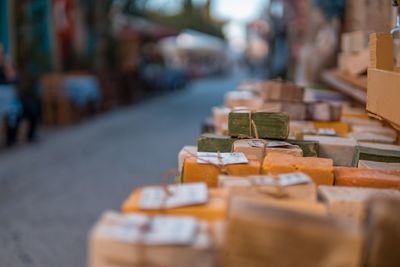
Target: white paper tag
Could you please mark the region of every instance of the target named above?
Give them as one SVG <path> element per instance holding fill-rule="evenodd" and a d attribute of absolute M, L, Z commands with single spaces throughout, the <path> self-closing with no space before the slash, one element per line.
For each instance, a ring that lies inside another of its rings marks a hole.
<path fill-rule="evenodd" d="M 204 204 L 208 201 L 208 191 L 206 183 L 187 183 L 189 184 L 174 185 L 170 185 L 167 187 L 167 191 L 161 186 L 156 186 L 146 187 L 142 190 L 141 195 L 139 201 L 139 208 L 143 209 L 154 210 L 165 208 L 175 208 L 179 207 L 195 205 Z"/>
<path fill-rule="evenodd" d="M 336 136 L 337 133 L 336 133 L 335 129 L 331 128 L 319 128 L 318 131 L 318 135 L 334 136 Z"/>
<path fill-rule="evenodd" d="M 248 140 L 248 144 L 252 147 L 262 148 L 263 147 L 267 145 L 263 142 L 264 141 L 259 140 Z"/>
<path fill-rule="evenodd" d="M 202 152 L 198 152 L 197 155 L 197 163 L 200 164 L 211 164 L 222 165 L 239 164 L 243 164 L 248 163 L 248 160 L 244 154 L 245 153 L 216 153 Z"/>
<path fill-rule="evenodd" d="M 307 175 L 303 173 L 299 172 L 295 172 L 295 173 L 282 174 L 278 176 L 279 178 L 279 182 L 281 186 L 289 186 L 303 184 L 310 183 L 312 182 L 311 178 Z"/>
<path fill-rule="evenodd" d="M 141 243 L 147 245 L 189 245 L 193 243 L 196 237 L 199 226 L 199 222 L 195 218 L 186 216 L 156 216 L 151 218 L 145 215 L 137 214 L 130 215 L 121 215 L 121 218 L 117 221 L 108 224 L 102 225 L 100 229 L 101 233 L 111 237 L 115 240 L 130 243 Z"/>
<path fill-rule="evenodd" d="M 270 141 L 272 142 L 268 142 L 267 147 L 287 147 L 292 146 L 291 144 L 286 142 L 280 141 Z"/>
<path fill-rule="evenodd" d="M 269 176 L 251 176 L 250 179 L 251 179 L 253 184 L 257 185 L 276 186 L 281 186 L 283 187 L 296 185 L 310 183 L 312 182 L 311 178 L 305 174 L 300 172 L 296 172 L 294 173 L 282 174 L 275 177 Z"/>

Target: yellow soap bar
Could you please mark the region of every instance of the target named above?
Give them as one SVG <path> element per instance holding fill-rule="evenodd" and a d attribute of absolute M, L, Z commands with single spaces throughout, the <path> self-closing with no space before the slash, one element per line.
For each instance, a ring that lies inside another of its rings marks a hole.
<path fill-rule="evenodd" d="M 138 189 L 133 191 L 131 195 L 126 200 L 123 204 L 121 209 L 123 213 L 141 212 L 150 215 L 164 214 L 167 215 L 174 215 L 193 216 L 199 219 L 204 220 L 220 220 L 225 218 L 226 211 L 227 205 L 227 194 L 225 191 L 217 189 L 209 189 L 208 193 L 209 195 L 209 199 L 207 203 L 203 205 L 197 205 L 174 208 L 165 209 L 159 210 L 144 210 L 139 207 L 139 202 L 142 190 L 143 189 Z"/>
<path fill-rule="evenodd" d="M 335 130 L 338 135 L 344 136 L 348 134 L 350 130 L 349 124 L 344 122 L 336 121 L 338 122 L 324 122 L 314 121 L 313 123 L 315 127 L 315 128 L 319 129 L 330 128 Z"/>
<path fill-rule="evenodd" d="M 366 187 L 371 188 L 389 188 L 400 189 L 400 170 L 382 170 L 364 169 L 345 167 L 335 167 L 334 171 L 335 175 L 335 185 L 342 186 Z"/>
<path fill-rule="evenodd" d="M 218 167 L 211 164 L 205 164 L 197 163 L 197 159 L 193 158 L 187 158 L 184 163 L 183 175 L 182 179 L 184 183 L 203 182 L 207 184 L 209 188 L 216 188 L 218 184 L 218 175 L 223 174 Z M 226 165 L 225 168 L 229 175 L 236 176 L 244 176 L 255 175 L 260 174 L 260 162 L 255 158 L 257 157 L 248 156 L 249 163 L 245 164 L 234 164 Z"/>
<path fill-rule="evenodd" d="M 310 157 L 305 158 L 301 157 L 294 157 L 294 156 L 275 153 L 268 154 L 263 163 L 263 174 L 271 174 L 273 175 L 298 171 L 303 172 L 311 177 L 316 184 L 319 185 L 323 184 L 326 185 L 333 185 L 334 181 L 333 170 L 333 160 L 331 159 Z"/>

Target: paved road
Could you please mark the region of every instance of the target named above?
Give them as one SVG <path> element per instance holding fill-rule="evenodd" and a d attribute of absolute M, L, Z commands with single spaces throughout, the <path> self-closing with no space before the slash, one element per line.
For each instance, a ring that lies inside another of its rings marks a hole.
<path fill-rule="evenodd" d="M 212 106 L 222 103 L 224 92 L 233 89 L 244 76 L 239 73 L 228 77 L 203 79 L 195 82 L 186 90 L 153 99 L 132 107 L 111 112 L 77 126 L 46 135 L 46 139 L 35 145 L 22 147 L 0 154 L 0 267 L 77 267 L 86 265 L 86 236 L 91 226 L 104 209 L 118 209 L 121 203 L 134 187 L 148 183 L 159 182 L 165 169 L 176 166 L 177 153 L 184 144 L 194 144 L 200 131 L 200 121 L 208 115 Z"/>

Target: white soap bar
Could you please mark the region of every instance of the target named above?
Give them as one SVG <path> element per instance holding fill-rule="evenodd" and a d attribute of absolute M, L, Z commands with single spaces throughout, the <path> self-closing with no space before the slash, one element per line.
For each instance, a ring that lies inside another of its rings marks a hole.
<path fill-rule="evenodd" d="M 352 187 L 330 186 L 318 186 L 318 197 L 323 200 L 327 204 L 329 213 L 335 216 L 338 216 L 342 218 L 348 219 L 355 222 L 360 223 L 365 219 L 367 202 L 370 198 L 375 197 L 393 197 L 400 198 L 400 191 L 396 190 L 386 189 L 380 189 L 360 188 Z"/>
<path fill-rule="evenodd" d="M 314 141 L 319 141 L 319 156 L 325 158 L 329 158 L 333 159 L 335 166 L 352 166 L 352 162 L 355 151 L 355 147 L 357 146 L 357 142 L 351 138 L 340 137 L 322 136 L 305 135 L 303 140 Z"/>
<path fill-rule="evenodd" d="M 185 159 L 190 158 L 195 158 L 197 154 L 197 146 L 184 146 L 178 154 L 178 169 L 180 173 L 182 173 L 183 165 L 185 161 Z"/>

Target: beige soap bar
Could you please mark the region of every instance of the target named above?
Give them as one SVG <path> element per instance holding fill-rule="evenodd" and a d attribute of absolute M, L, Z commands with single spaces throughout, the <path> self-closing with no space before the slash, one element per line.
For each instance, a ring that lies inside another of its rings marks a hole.
<path fill-rule="evenodd" d="M 364 142 L 381 143 L 392 144 L 396 142 L 396 137 L 384 135 L 385 134 L 369 133 L 364 132 L 361 132 L 357 133 L 350 133 L 348 136 L 358 141 L 359 142 Z"/>
<path fill-rule="evenodd" d="M 199 232 L 191 245 L 145 245 L 129 242 L 131 236 L 123 232 L 128 232 L 132 235 L 132 228 L 135 226 L 126 221 L 129 215 L 124 215 L 114 212 L 106 212 L 96 224 L 90 232 L 89 239 L 89 267 L 123 267 L 128 266 L 137 267 L 148 266 L 185 267 L 189 266 L 198 267 L 214 267 L 216 263 L 213 251 L 213 237 L 210 230 L 213 226 L 209 223 L 201 222 Z M 130 225 L 129 229 L 126 225 Z"/>
<path fill-rule="evenodd" d="M 387 189 L 355 188 L 355 187 L 327 186 L 318 186 L 318 197 L 327 204 L 328 208 L 328 212 L 333 215 L 342 218 L 348 219 L 357 223 L 362 223 L 366 216 L 366 206 L 369 199 L 373 197 L 396 197 L 400 199 L 400 191 L 397 190 Z"/>
<path fill-rule="evenodd" d="M 347 123 L 352 126 L 350 127 L 359 126 L 378 127 L 382 127 L 382 123 L 377 120 L 371 119 L 356 118 L 348 117 L 344 117 L 340 120 L 343 122 Z"/>
<path fill-rule="evenodd" d="M 390 137 L 395 138 L 397 137 L 397 133 L 394 129 L 387 127 L 379 127 L 361 126 L 353 126 L 352 129 L 352 133 L 370 133 L 384 135 Z"/>
<path fill-rule="evenodd" d="M 214 107 L 212 108 L 213 120 L 213 124 L 217 134 L 223 134 L 223 135 L 228 133 L 228 124 L 229 114 L 232 110 L 231 108 L 223 107 Z"/>
<path fill-rule="evenodd" d="M 285 267 L 314 266 L 335 267 L 339 266 L 354 267 L 359 266 L 363 240 L 361 232 L 355 225 L 344 224 L 338 221 L 297 211 L 289 210 L 266 204 L 237 198 L 230 203 L 230 222 L 228 226 L 224 251 L 223 266 L 236 267 L 257 267 L 274 266 Z"/>
<path fill-rule="evenodd" d="M 271 142 L 254 139 L 241 139 L 243 140 L 238 140 L 233 143 L 233 152 L 240 152 L 244 153 L 247 157 L 256 156 L 258 160 L 262 163 L 264 159 L 270 152 L 279 153 L 290 155 L 298 157 L 302 157 L 303 153 L 302 149 L 298 146 L 283 142 Z M 280 147 L 279 144 L 283 144 Z M 278 146 L 273 146 L 277 144 Z"/>
<path fill-rule="evenodd" d="M 400 171 L 400 163 L 392 163 L 380 162 L 363 160 L 359 160 L 358 164 L 358 168 L 381 170 L 396 170 Z"/>
<path fill-rule="evenodd" d="M 181 150 L 178 155 L 178 169 L 181 174 L 182 172 L 184 161 L 188 158 L 196 158 L 197 152 L 197 146 L 184 146 Z"/>
<path fill-rule="evenodd" d="M 338 137 L 322 136 L 304 135 L 304 140 L 315 141 L 319 141 L 319 156 L 323 158 L 329 158 L 333 159 L 334 165 L 337 166 L 352 166 L 353 157 L 357 143 L 353 138 Z"/>

